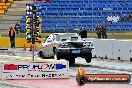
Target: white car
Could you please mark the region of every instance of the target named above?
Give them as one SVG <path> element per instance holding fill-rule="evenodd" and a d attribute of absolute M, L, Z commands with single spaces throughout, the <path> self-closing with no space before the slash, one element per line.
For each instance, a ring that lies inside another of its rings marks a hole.
<path fill-rule="evenodd" d="M 45 39 L 47 40 L 43 42 L 45 43 L 41 43 L 43 44 L 39 47 L 38 56 L 44 59 L 45 58 L 53 58 L 58 60 L 63 59 L 65 59 L 69 61 L 69 62 L 71 66 L 74 62 L 75 64 L 75 58 L 77 57 L 81 57 L 86 59 L 86 62 L 90 63 L 92 58 L 92 52 L 91 52 L 93 48 L 93 44 L 92 41 L 85 41 L 85 39 L 83 39 L 76 33 L 53 33 L 55 34 L 51 34 Z"/>

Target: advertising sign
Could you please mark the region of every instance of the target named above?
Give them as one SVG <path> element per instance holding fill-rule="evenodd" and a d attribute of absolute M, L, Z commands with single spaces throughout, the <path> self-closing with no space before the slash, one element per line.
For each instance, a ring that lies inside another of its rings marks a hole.
<path fill-rule="evenodd" d="M 40 72 L 47 71 L 63 71 L 68 70 L 67 63 L 63 62 L 64 63 L 54 63 L 56 62 L 52 63 L 48 63 L 36 62 L 25 62 L 27 63 L 23 62 L 16 62 L 12 63 L 9 62 L 5 63 L 3 65 L 3 72 L 13 72 L 20 71 L 18 72 L 25 71 L 42 71 Z"/>
<path fill-rule="evenodd" d="M 1 79 L 37 79 L 52 78 L 69 78 L 68 72 L 69 66 L 67 61 L 63 62 L 65 61 L 61 62 L 5 62 L 1 63 L 1 67 L 3 68 L 0 69 L 1 73 L 0 75 Z"/>

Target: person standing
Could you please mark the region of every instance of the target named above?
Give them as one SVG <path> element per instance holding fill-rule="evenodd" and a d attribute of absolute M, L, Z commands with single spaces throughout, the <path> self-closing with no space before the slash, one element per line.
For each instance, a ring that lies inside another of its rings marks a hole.
<path fill-rule="evenodd" d="M 99 24 L 97 25 L 95 30 L 99 40 L 100 38 L 101 40 L 101 26 Z"/>
<path fill-rule="evenodd" d="M 129 13 L 128 20 L 128 21 L 132 21 L 132 12 L 130 15 Z"/>
<path fill-rule="evenodd" d="M 79 34 L 81 38 L 87 38 L 87 30 L 84 28 L 82 28 L 81 27 L 80 32 Z"/>
<path fill-rule="evenodd" d="M 15 31 L 12 26 L 11 28 L 10 26 L 9 34 L 11 46 L 11 48 L 15 48 Z"/>
<path fill-rule="evenodd" d="M 82 37 L 87 38 L 87 31 L 84 27 L 83 29 L 83 34 L 84 36 Z"/>
<path fill-rule="evenodd" d="M 127 22 L 127 18 L 126 14 L 124 14 L 121 20 L 121 21 L 126 22 Z"/>
<path fill-rule="evenodd" d="M 16 32 L 16 34 L 19 34 L 20 26 L 18 22 L 17 22 L 14 28 Z"/>
<path fill-rule="evenodd" d="M 103 39 L 107 39 L 106 29 L 106 25 L 104 23 L 101 27 L 101 34 Z"/>

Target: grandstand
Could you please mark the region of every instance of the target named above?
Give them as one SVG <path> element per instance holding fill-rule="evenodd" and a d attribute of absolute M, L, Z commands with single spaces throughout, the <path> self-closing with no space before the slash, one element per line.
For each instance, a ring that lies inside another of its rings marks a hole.
<path fill-rule="evenodd" d="M 41 16 L 43 20 L 42 25 L 42 31 L 45 32 L 63 32 L 67 30 L 70 32 L 74 30 L 72 29 L 79 29 L 83 27 L 89 31 L 94 31 L 97 24 L 100 24 L 105 23 L 107 26 L 107 31 L 131 31 L 132 29 L 132 22 L 128 21 L 127 22 L 123 22 L 121 21 L 122 17 L 124 14 L 129 15 L 131 12 L 132 14 L 132 1 L 130 0 L 52 0 L 52 2 L 51 3 L 45 2 L 34 2 L 34 4 L 38 4 L 41 8 L 41 10 L 39 10 L 40 16 Z M 109 22 L 108 23 L 107 18 L 110 13 L 113 17 L 116 14 L 120 18 L 118 22 Z M 26 15 L 22 17 L 20 21 L 22 29 L 20 30 L 23 32 L 25 32 L 26 22 Z"/>
<path fill-rule="evenodd" d="M 6 3 L 2 1 L 4 0 L 0 0 L 0 14 L 4 14 L 4 13 L 8 8 L 13 1 L 14 0 L 8 0 L 8 2 Z"/>
<path fill-rule="evenodd" d="M 128 16 L 131 12 L 132 14 L 132 1 L 130 0 L 52 0 L 52 2 L 51 3 L 45 2 L 33 2 L 33 0 L 8 0 L 10 1 L 6 4 L 2 2 L 4 0 L 0 0 L 0 34 L 3 36 L 8 36 L 7 32 L 10 27 L 12 26 L 14 27 L 17 21 L 19 21 L 22 29 L 21 28 L 21 32 L 25 32 L 26 31 L 26 4 L 30 4 L 33 3 L 38 4 L 41 8 L 42 9 L 38 11 L 43 20 L 42 25 L 42 31 L 45 32 L 65 32 L 67 29 L 70 33 L 71 32 L 75 29 L 79 29 L 83 27 L 89 31 L 89 32 L 93 32 L 89 34 L 89 35 L 93 33 L 97 24 L 101 24 L 105 22 L 105 23 L 107 26 L 107 31 L 111 33 L 115 32 L 115 31 L 119 32 L 123 32 L 122 34 L 117 34 L 114 38 L 115 38 L 119 35 L 119 38 L 123 38 L 121 37 L 120 36 L 121 35 L 124 37 L 125 34 L 126 36 L 126 38 L 131 38 L 131 34 L 125 33 L 126 31 L 131 32 L 132 28 L 132 22 L 128 21 L 124 22 L 121 21 L 122 16 L 125 14 Z M 107 18 L 109 14 L 113 15 L 114 16 L 115 14 L 119 16 L 120 18 L 118 22 L 109 22 L 108 23 Z M 108 33 L 108 37 L 113 38 L 113 34 L 112 33 L 112 37 L 110 37 L 109 36 L 109 35 Z M 25 34 L 25 33 L 21 35 L 23 35 L 24 38 Z M 2 12 L 4 9 L 4 13 Z"/>
<path fill-rule="evenodd" d="M 7 35 L 8 34 L 8 30 L 11 26 L 14 27 L 17 21 L 18 23 L 24 14 L 25 15 L 26 15 L 25 11 L 26 9 L 26 5 L 27 3 L 30 4 L 34 2 L 31 0 L 7 0 L 9 1 L 5 4 L 6 3 L 2 1 L 4 0 L 0 0 L 0 34 Z M 4 6 L 7 6 L 5 9 Z"/>

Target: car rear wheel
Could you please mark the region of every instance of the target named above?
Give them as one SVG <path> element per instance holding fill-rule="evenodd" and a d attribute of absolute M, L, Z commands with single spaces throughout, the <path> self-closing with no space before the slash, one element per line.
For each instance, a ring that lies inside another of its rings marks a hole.
<path fill-rule="evenodd" d="M 87 63 L 90 63 L 92 58 L 92 53 L 89 53 L 85 59 Z"/>
<path fill-rule="evenodd" d="M 42 52 L 41 50 L 38 54 L 38 56 L 42 58 L 43 60 L 45 57 Z"/>

